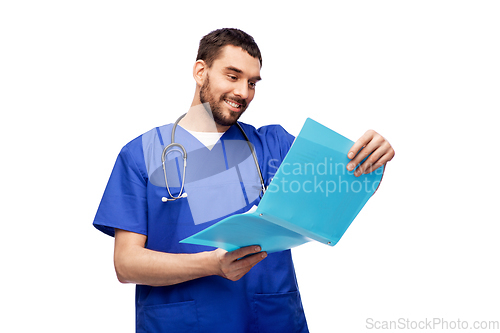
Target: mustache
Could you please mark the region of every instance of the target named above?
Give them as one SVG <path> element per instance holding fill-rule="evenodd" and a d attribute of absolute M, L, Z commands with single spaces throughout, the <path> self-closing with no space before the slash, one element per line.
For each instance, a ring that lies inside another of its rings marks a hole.
<path fill-rule="evenodd" d="M 221 96 L 221 101 L 223 101 L 226 99 L 231 100 L 239 104 L 241 104 L 242 109 L 244 109 L 247 107 L 247 103 L 246 100 L 239 98 L 235 96 L 231 96 L 224 94 L 226 95 Z"/>

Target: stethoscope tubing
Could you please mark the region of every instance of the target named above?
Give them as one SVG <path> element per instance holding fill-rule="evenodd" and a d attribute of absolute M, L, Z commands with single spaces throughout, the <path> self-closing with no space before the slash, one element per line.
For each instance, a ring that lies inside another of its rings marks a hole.
<path fill-rule="evenodd" d="M 250 141 L 240 124 L 237 122 L 236 124 L 240 130 L 244 137 L 248 145 L 253 157 L 260 180 L 261 183 L 262 195 L 264 194 L 266 190 L 264 180 L 261 171 L 256 154 L 254 149 L 250 142 Z"/>

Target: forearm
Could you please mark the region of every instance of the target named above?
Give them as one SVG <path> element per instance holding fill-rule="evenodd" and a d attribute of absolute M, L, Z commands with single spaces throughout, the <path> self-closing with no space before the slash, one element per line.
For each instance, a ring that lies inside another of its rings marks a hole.
<path fill-rule="evenodd" d="M 155 286 L 164 286 L 171 285 L 206 276 L 217 274 L 215 267 L 214 257 L 211 252 L 204 252 L 193 254 L 175 254 L 153 251 L 145 248 L 139 244 L 124 243 L 122 239 L 128 235 L 119 234 L 115 247 L 115 267 L 118 279 L 123 283 L 131 283 Z"/>

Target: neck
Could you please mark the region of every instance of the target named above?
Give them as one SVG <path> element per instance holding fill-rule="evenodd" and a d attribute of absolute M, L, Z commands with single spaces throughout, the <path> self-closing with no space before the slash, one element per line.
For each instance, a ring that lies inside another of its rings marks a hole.
<path fill-rule="evenodd" d="M 212 115 L 207 112 L 205 108 L 202 104 L 197 104 L 191 106 L 185 117 L 180 120 L 179 125 L 188 130 L 198 132 L 224 132 L 231 126 L 222 126 L 218 124 L 213 120 Z"/>

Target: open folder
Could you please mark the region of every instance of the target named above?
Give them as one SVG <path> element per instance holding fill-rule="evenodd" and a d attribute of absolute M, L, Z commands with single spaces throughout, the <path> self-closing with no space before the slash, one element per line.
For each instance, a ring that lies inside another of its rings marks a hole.
<path fill-rule="evenodd" d="M 230 251 L 249 245 L 260 245 L 263 251 L 270 253 L 285 250 L 313 240 L 332 246 L 337 243 L 360 211 L 379 186 L 383 172 L 383 166 L 369 174 L 356 177 L 345 168 L 350 161 L 347 155 L 354 142 L 313 120 L 308 118 L 285 158 L 273 178 L 256 210 L 231 216 L 181 241 L 185 243 L 218 247 Z"/>

